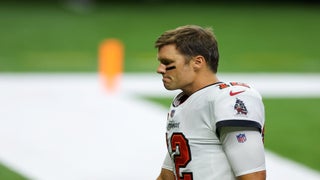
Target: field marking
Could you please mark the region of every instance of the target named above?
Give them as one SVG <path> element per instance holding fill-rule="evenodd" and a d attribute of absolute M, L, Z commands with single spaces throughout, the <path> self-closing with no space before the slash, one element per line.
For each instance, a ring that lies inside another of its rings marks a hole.
<path fill-rule="evenodd" d="M 138 100 L 137 96 L 142 95 L 172 96 L 178 92 L 168 92 L 162 86 L 160 76 L 141 74 L 125 74 L 119 92 L 112 95 L 106 94 L 101 85 L 97 74 L 0 74 L 0 157 L 0 161 L 31 178 L 37 180 L 86 180 L 115 179 L 119 180 L 130 179 L 153 179 L 158 175 L 166 149 L 163 136 L 164 132 L 166 113 L 166 109 L 152 103 Z M 319 173 L 268 152 L 267 153 L 268 179 L 303 179 L 313 180 L 320 179 Z M 300 95 L 300 91 L 292 90 L 292 84 L 286 84 L 285 82 L 293 83 L 292 79 L 300 77 L 302 79 L 301 75 L 286 76 L 290 81 L 285 80 L 284 76 L 279 76 L 276 81 L 263 79 L 267 77 L 277 77 L 273 75 L 259 76 L 264 78 L 258 79 L 259 75 L 252 76 L 225 74 L 223 78 L 232 80 L 242 79 L 250 81 L 249 77 L 255 77 L 251 81 L 257 81 L 262 83 L 255 86 L 264 90 L 264 96 L 278 92 L 282 88 L 290 87 L 290 94 Z M 305 90 L 320 87 L 318 75 L 306 77 L 303 82 L 307 84 Z M 261 85 L 271 85 L 276 89 L 265 88 Z M 316 97 L 320 96 L 318 89 L 318 94 L 312 94 Z M 275 82 L 276 87 L 271 82 Z"/>
<path fill-rule="evenodd" d="M 249 84 L 256 88 L 264 97 L 291 97 L 297 98 L 304 97 L 320 97 L 320 74 L 314 73 L 305 74 L 275 73 L 270 74 L 264 73 L 256 73 L 258 74 L 250 73 L 221 73 L 217 75 L 219 76 L 220 81 L 229 82 L 235 81 L 240 82 L 244 82 Z M 161 80 L 161 76 L 154 74 L 130 74 L 123 77 L 122 88 L 126 93 L 130 93 L 134 92 L 153 95 L 162 95 L 172 96 L 178 92 L 172 91 L 168 91 L 164 89 Z M 141 79 L 141 81 L 137 81 L 137 79 Z"/>

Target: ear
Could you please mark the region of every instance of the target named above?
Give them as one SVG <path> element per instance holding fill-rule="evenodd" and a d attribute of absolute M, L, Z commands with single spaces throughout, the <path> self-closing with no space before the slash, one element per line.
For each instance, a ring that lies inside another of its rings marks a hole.
<path fill-rule="evenodd" d="M 194 63 L 193 61 L 194 67 L 195 68 L 193 69 L 198 70 L 205 66 L 206 62 L 204 57 L 200 55 L 196 56 L 193 58 Z"/>

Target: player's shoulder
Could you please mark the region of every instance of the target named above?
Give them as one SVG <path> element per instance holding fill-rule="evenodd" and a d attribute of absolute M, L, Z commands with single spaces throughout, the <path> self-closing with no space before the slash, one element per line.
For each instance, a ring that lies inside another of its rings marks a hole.
<path fill-rule="evenodd" d="M 234 82 L 220 82 L 216 84 L 212 87 L 213 89 L 214 96 L 218 96 L 223 97 L 227 96 L 230 97 L 241 95 L 246 95 L 253 96 L 261 98 L 261 96 L 259 92 L 251 85 L 247 83 L 232 81 Z"/>
<path fill-rule="evenodd" d="M 237 90 L 235 89 L 242 90 L 249 90 L 253 89 L 252 86 L 246 83 L 241 82 L 237 82 L 233 81 L 234 82 L 221 82 L 216 85 L 215 88 L 221 90 L 219 91 L 224 91 Z"/>

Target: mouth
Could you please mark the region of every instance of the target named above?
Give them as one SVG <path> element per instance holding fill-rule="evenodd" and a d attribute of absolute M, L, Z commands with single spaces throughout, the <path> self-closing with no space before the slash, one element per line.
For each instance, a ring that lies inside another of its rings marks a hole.
<path fill-rule="evenodd" d="M 164 76 L 162 79 L 163 83 L 168 83 L 171 79 L 171 78 Z"/>

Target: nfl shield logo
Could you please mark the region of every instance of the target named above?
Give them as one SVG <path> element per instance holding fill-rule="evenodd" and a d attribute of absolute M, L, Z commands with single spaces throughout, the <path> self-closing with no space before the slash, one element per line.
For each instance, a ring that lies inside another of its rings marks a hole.
<path fill-rule="evenodd" d="M 238 142 L 240 143 L 244 143 L 247 139 L 246 140 L 246 135 L 244 134 L 240 134 L 236 136 Z"/>
<path fill-rule="evenodd" d="M 172 119 L 175 113 L 175 110 L 172 110 L 170 114 L 170 116 Z"/>

